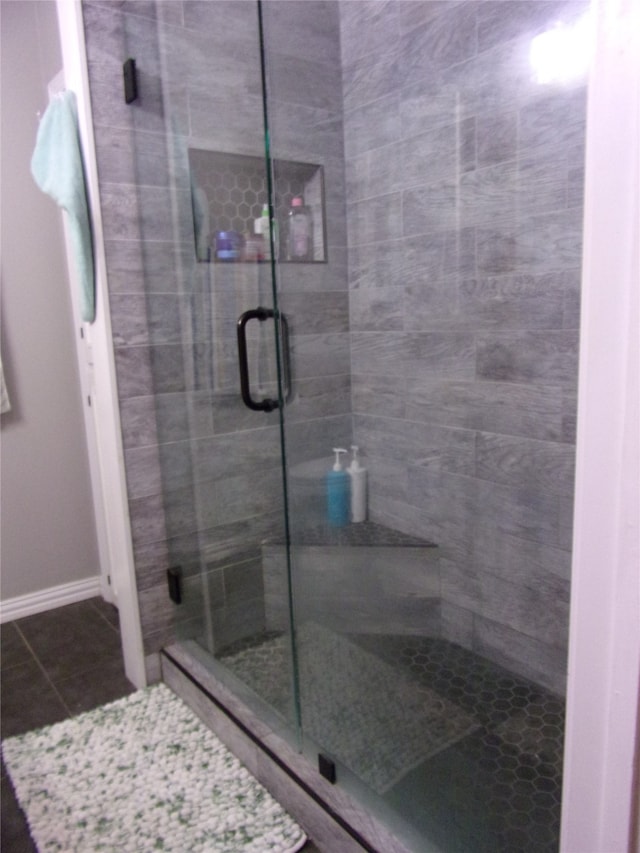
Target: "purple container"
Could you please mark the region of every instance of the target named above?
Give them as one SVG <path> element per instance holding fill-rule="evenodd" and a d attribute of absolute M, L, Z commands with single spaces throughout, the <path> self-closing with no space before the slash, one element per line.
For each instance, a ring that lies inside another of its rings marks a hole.
<path fill-rule="evenodd" d="M 215 235 L 216 258 L 219 260 L 231 261 L 236 260 L 240 257 L 243 241 L 242 235 L 238 232 L 234 231 L 218 231 Z"/>

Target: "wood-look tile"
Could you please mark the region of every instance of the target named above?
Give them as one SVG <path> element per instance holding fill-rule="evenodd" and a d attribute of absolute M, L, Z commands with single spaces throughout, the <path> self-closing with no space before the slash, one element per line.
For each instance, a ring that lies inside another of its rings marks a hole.
<path fill-rule="evenodd" d="M 376 414 L 382 412 L 391 417 L 403 418 L 405 414 L 406 402 L 405 382 L 401 379 L 378 375 L 359 374 L 353 373 L 352 378 L 352 400 L 354 413 Z"/>
<path fill-rule="evenodd" d="M 407 251 L 401 239 L 390 240 L 385 238 L 372 244 L 360 247 L 356 246 L 349 246 L 349 284 L 351 291 L 360 288 L 396 286 L 404 284 L 406 275 L 404 258 L 406 257 Z"/>
<path fill-rule="evenodd" d="M 167 535 L 162 497 L 158 494 L 128 500 L 134 551 L 141 545 L 165 539 Z"/>
<path fill-rule="evenodd" d="M 151 395 L 141 397 L 125 398 L 120 401 L 120 416 L 122 432 L 122 438 L 125 449 L 156 444 L 158 441 L 156 419 L 155 398 Z"/>
<path fill-rule="evenodd" d="M 423 133 L 436 125 L 453 125 L 458 115 L 459 107 L 459 90 L 453 83 L 449 83 L 444 76 L 432 73 L 425 78 L 418 80 L 408 80 L 401 92 L 400 109 L 400 118 L 403 138 L 408 138 Z"/>
<path fill-rule="evenodd" d="M 376 243 L 380 234 L 384 234 L 386 239 L 394 239 L 402 236 L 402 230 L 403 198 L 401 193 L 393 193 L 383 196 L 379 196 L 359 202 L 355 202 L 347 204 L 349 246 L 357 246 Z"/>
<path fill-rule="evenodd" d="M 389 377 L 404 375 L 405 371 L 406 335 L 402 332 L 386 332 L 352 332 L 351 337 L 351 363 L 353 372 L 361 375 L 372 374 Z"/>
<path fill-rule="evenodd" d="M 287 405 L 287 412 L 286 417 L 287 423 L 299 422 L 315 418 L 346 414 L 351 413 L 351 378 L 349 373 L 319 377 L 312 377 L 299 379 L 293 383 L 291 397 Z"/>
<path fill-rule="evenodd" d="M 558 596 L 540 583 L 534 588 L 521 586 L 482 570 L 478 570 L 443 560 L 441 566 L 442 596 L 444 600 L 470 611 L 496 623 L 501 624 L 535 639 L 544 639 L 546 643 L 566 650 L 568 641 L 568 602 L 565 595 Z M 553 589 L 560 585 L 556 582 Z"/>
<path fill-rule="evenodd" d="M 354 433 L 357 437 L 359 446 L 363 452 L 363 460 L 366 465 L 367 459 L 393 461 L 402 471 L 414 466 L 433 467 L 463 474 L 476 474 L 476 436 L 472 431 L 452 429 L 435 425 L 401 420 L 380 415 L 354 415 Z"/>
<path fill-rule="evenodd" d="M 390 0 L 365 0 L 365 2 L 343 4 L 339 6 L 341 29 L 342 55 L 343 63 L 353 62 L 365 57 L 382 53 L 398 42 L 400 31 L 398 12 L 398 4 Z"/>
<path fill-rule="evenodd" d="M 346 178 L 346 197 L 351 201 L 358 201 L 378 195 L 383 195 L 401 190 L 403 183 L 403 163 L 397 155 L 397 145 L 394 143 L 372 151 L 366 151 L 356 156 L 349 158 L 345 166 Z"/>
<path fill-rule="evenodd" d="M 189 269 L 193 252 L 191 246 L 176 245 L 172 242 L 144 242 L 127 239 L 106 239 L 105 250 L 110 293 L 122 293 L 137 294 L 145 292 L 153 293 L 174 292 L 179 288 L 180 279 L 179 270 Z"/>
<path fill-rule="evenodd" d="M 291 0 L 286 4 L 270 4 L 265 6 L 263 11 L 265 25 L 269 34 L 269 44 L 273 50 L 338 66 L 340 62 L 340 17 L 338 4 L 328 3 L 316 0 Z"/>
<path fill-rule="evenodd" d="M 521 383 L 544 383 L 565 385 L 571 388 L 577 379 L 577 351 L 578 337 L 575 331 L 545 331 L 499 332 L 492 334 L 482 334 L 477 336 L 477 375 L 480 379 Z"/>
<path fill-rule="evenodd" d="M 552 493 L 572 497 L 574 488 L 575 451 L 570 445 L 553 442 L 542 442 L 481 432 L 476 433 L 476 473 L 478 477 L 498 483 L 518 485 L 524 482 Z"/>
<path fill-rule="evenodd" d="M 394 142 L 398 142 L 400 137 L 399 102 L 398 96 L 394 94 L 355 108 L 345 114 L 345 155 L 347 159 L 362 152 L 369 151 Z"/>
<path fill-rule="evenodd" d="M 120 399 L 131 397 L 153 394 L 153 382 L 149 349 L 145 347 L 114 347 L 114 356 Z"/>
<path fill-rule="evenodd" d="M 577 144 L 585 137 L 585 126 L 586 94 L 584 87 L 576 89 L 559 90 L 547 98 L 541 98 L 525 106 L 520 110 L 519 121 L 519 145 L 522 149 L 540 146 L 571 146 Z"/>
<path fill-rule="evenodd" d="M 300 379 L 304 379 L 316 376 L 343 375 L 349 372 L 349 334 L 345 332 L 334 333 L 298 335 L 290 339 L 290 353 L 293 375 Z"/>
<path fill-rule="evenodd" d="M 313 293 L 287 291 L 279 298 L 279 307 L 286 315 L 289 325 L 290 335 L 347 332 L 349 328 L 349 303 L 347 291 Z"/>
<path fill-rule="evenodd" d="M 430 516 L 442 522 L 458 522 L 463 530 L 473 530 L 477 517 L 495 519 L 496 532 L 567 549 L 567 529 L 562 516 L 567 502 L 571 505 L 572 501 L 562 496 L 546 492 L 530 484 L 522 484 L 518 486 L 506 486 L 427 468 L 416 467 L 409 470 L 409 494 L 411 503 L 426 510 Z"/>
<path fill-rule="evenodd" d="M 566 692 L 567 668 L 567 656 L 566 647 L 558 647 L 513 630 L 509 626 L 475 615 L 474 626 L 473 649 L 479 654 L 551 690 L 559 696 L 564 696 Z"/>
<path fill-rule="evenodd" d="M 431 201 L 435 195 L 434 188 L 454 177 L 459 166 L 457 138 L 458 132 L 457 126 L 453 122 L 443 126 L 437 126 L 403 140 L 399 144 L 395 153 L 401 164 L 401 185 L 403 189 L 419 186 Z M 410 230 L 405 226 L 405 233 L 422 233 L 437 230 L 429 227 Z"/>
<path fill-rule="evenodd" d="M 270 91 L 277 100 L 292 102 L 331 110 L 341 107 L 341 71 L 339 66 L 304 57 L 293 56 L 289 53 L 278 53 L 271 50 L 269 62 L 269 73 Z"/>
<path fill-rule="evenodd" d="M 435 234 L 449 231 L 455 227 L 458 220 L 458 202 L 459 190 L 453 178 L 448 176 L 436 184 L 425 185 L 405 190 L 402 194 L 402 232 L 405 237 L 418 234 Z"/>
<path fill-rule="evenodd" d="M 350 295 L 351 327 L 356 331 L 395 330 L 400 330 L 404 328 L 403 289 L 398 287 L 378 287 L 376 288 L 360 288 L 352 291 Z"/>
<path fill-rule="evenodd" d="M 203 86 L 201 82 L 196 82 L 188 93 L 189 120 L 192 132 L 196 138 L 206 139 L 215 134 L 217 145 L 224 151 L 232 150 L 252 156 L 258 156 L 262 142 L 263 119 L 261 98 L 258 93 L 246 94 L 240 99 L 236 98 L 231 102 L 228 97 Z"/>
<path fill-rule="evenodd" d="M 393 93 L 402 84 L 401 67 L 402 58 L 397 44 L 388 43 L 383 51 L 352 59 L 348 56 L 343 66 L 343 82 L 342 86 L 344 103 L 344 109 L 349 110 Z"/>
<path fill-rule="evenodd" d="M 135 448 L 125 451 L 124 457 L 127 479 L 129 496 L 133 499 L 149 495 L 156 495 L 161 493 L 163 481 L 159 455 L 157 446 L 146 446 L 148 447 Z"/>
<path fill-rule="evenodd" d="M 563 392 L 557 385 L 464 381 L 431 378 L 413 377 L 407 380 L 407 415 L 410 419 L 469 429 L 477 429 L 508 435 L 519 435 L 548 440 L 560 440 L 562 435 Z"/>
<path fill-rule="evenodd" d="M 412 72 L 419 69 L 424 70 L 443 69 L 473 57 L 477 51 L 476 24 L 476 13 L 475 6 L 464 6 L 443 11 L 410 28 L 406 28 L 401 39 L 401 49 Z"/>

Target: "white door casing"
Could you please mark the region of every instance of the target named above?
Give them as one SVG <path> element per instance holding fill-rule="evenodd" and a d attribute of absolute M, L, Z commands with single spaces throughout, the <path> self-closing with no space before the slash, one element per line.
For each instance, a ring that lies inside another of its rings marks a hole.
<path fill-rule="evenodd" d="M 82 145 L 94 239 L 96 286 L 96 318 L 93 324 L 81 323 L 73 259 L 69 263 L 69 275 L 74 311 L 81 379 L 85 396 L 92 404 L 84 406 L 101 566 L 102 588 L 106 598 L 118 604 L 125 669 L 128 678 L 139 688 L 146 685 L 145 664 L 135 574 L 113 349 L 99 191 L 81 4 L 78 0 L 56 0 L 63 61 L 64 85 L 76 93 L 80 134 Z"/>

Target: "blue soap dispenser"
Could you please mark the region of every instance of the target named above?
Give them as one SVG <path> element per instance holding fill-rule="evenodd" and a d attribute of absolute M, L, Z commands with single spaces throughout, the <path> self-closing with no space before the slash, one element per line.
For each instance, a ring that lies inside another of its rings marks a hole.
<path fill-rule="evenodd" d="M 327 506 L 327 519 L 330 526 L 335 527 L 341 527 L 348 524 L 350 517 L 350 476 L 342 467 L 339 455 L 346 453 L 346 449 L 338 448 L 332 448 L 336 458 L 332 469 L 327 473 L 326 482 Z"/>

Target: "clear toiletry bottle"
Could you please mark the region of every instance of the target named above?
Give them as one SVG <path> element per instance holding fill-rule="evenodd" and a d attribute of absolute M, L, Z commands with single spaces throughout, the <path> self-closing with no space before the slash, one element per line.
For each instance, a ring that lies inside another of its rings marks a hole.
<path fill-rule="evenodd" d="M 346 449 L 338 448 L 332 448 L 335 455 L 335 462 L 332 469 L 328 471 L 326 478 L 327 518 L 329 525 L 333 527 L 341 527 L 348 524 L 350 516 L 350 475 L 341 467 L 340 454 L 346 453 Z"/>
<path fill-rule="evenodd" d="M 263 242 L 263 259 L 271 260 L 272 238 L 273 236 L 273 256 L 277 261 L 279 256 L 279 240 L 278 225 L 277 221 L 270 219 L 269 207 L 268 204 L 264 204 L 260 218 L 256 222 L 256 233 L 262 234 Z"/>
<path fill-rule="evenodd" d="M 288 215 L 287 252 L 289 261 L 308 261 L 313 260 L 313 237 L 312 214 L 311 209 L 305 205 L 302 196 L 292 198 L 291 206 Z"/>
<path fill-rule="evenodd" d="M 254 222 L 254 226 L 253 233 L 247 235 L 245 243 L 245 261 L 260 261 L 264 260 L 264 243 L 262 235 L 262 218 L 257 218 Z"/>
<path fill-rule="evenodd" d="M 359 447 L 353 444 L 351 448 L 353 455 L 351 463 L 347 469 L 350 476 L 350 498 L 351 522 L 362 522 L 366 520 L 367 514 L 367 471 L 360 463 L 358 456 Z"/>

